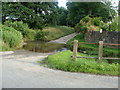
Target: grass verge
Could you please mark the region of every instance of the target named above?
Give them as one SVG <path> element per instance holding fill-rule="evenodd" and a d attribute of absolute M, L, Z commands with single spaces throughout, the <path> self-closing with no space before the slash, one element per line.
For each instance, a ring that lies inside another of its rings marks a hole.
<path fill-rule="evenodd" d="M 72 57 L 72 52 L 68 50 L 69 51 L 65 51 L 59 52 L 53 55 L 48 56 L 45 61 L 45 62 L 49 67 L 61 70 L 73 72 L 80 72 L 91 73 L 95 74 L 108 75 L 118 75 L 118 68 L 119 64 L 108 64 L 107 62 L 97 63 L 96 59 L 89 59 L 77 58 L 76 61 L 72 61 L 71 55 Z M 88 55 L 80 53 L 77 54 L 80 56 L 88 56 Z"/>

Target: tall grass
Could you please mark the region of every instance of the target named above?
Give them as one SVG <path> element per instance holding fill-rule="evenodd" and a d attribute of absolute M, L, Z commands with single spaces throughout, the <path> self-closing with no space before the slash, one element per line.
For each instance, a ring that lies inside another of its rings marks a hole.
<path fill-rule="evenodd" d="M 2 47 L 4 50 L 8 50 L 10 48 L 18 48 L 22 46 L 22 41 L 23 43 L 22 36 L 21 32 L 18 31 L 11 27 L 3 26 L 1 27 L 3 27 L 1 31 L 0 29 L 0 35 L 2 42 Z"/>
<path fill-rule="evenodd" d="M 46 39 L 49 40 L 53 40 L 64 36 L 70 34 L 74 32 L 74 29 L 70 27 L 64 26 L 54 26 L 50 27 L 47 27 L 42 30 L 45 31 L 47 34 Z"/>

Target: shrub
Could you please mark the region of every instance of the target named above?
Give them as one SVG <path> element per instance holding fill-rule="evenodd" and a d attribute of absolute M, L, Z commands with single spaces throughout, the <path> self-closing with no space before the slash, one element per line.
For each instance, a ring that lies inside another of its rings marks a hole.
<path fill-rule="evenodd" d="M 22 44 L 22 36 L 21 32 L 18 31 L 11 27 L 3 26 L 2 25 L 3 29 L 2 27 L 2 32 L 0 32 L 0 36 L 1 34 L 4 42 L 5 43 L 7 44 L 11 47 L 17 48 L 20 47 Z"/>
<path fill-rule="evenodd" d="M 9 21 L 6 21 L 4 24 L 9 27 L 12 27 L 18 31 L 20 31 L 22 33 L 23 37 L 27 37 L 28 31 L 29 28 L 27 24 L 22 22 L 23 21 L 17 21 L 13 22 Z"/>
<path fill-rule="evenodd" d="M 36 31 L 31 29 L 30 28 L 27 34 L 27 38 L 30 40 L 34 40 L 36 35 Z"/>
<path fill-rule="evenodd" d="M 90 18 L 91 17 L 87 16 L 81 19 L 83 20 L 83 21 L 87 23 L 88 21 L 89 23 Z"/>
<path fill-rule="evenodd" d="M 101 26 L 102 23 L 101 20 L 103 18 L 99 17 L 95 17 L 97 18 L 93 18 L 91 21 L 93 25 L 97 26 Z"/>
<path fill-rule="evenodd" d="M 94 59 L 93 59 L 77 58 L 76 61 L 73 62 L 71 56 L 72 56 L 72 52 L 70 51 L 62 51 L 64 52 L 60 52 L 53 55 L 48 56 L 45 62 L 47 65 L 53 68 L 54 68 L 66 71 L 75 72 L 82 72 L 91 73 L 98 74 L 113 75 L 118 75 L 118 68 L 119 64 L 109 64 L 105 62 L 99 63 Z M 87 55 L 79 53 L 77 54 L 80 56 L 87 56 Z"/>
<path fill-rule="evenodd" d="M 10 48 L 8 44 L 4 43 L 4 40 L 3 42 L 1 38 L 0 40 L 0 51 L 6 51 L 10 50 Z"/>
<path fill-rule="evenodd" d="M 88 29 L 89 25 L 86 25 L 81 27 L 81 32 L 85 33 Z"/>
<path fill-rule="evenodd" d="M 110 25 L 109 27 L 110 31 L 118 31 L 118 22 L 113 21 Z"/>
<path fill-rule="evenodd" d="M 83 24 L 79 23 L 75 26 L 75 32 L 80 32 L 81 30 L 82 25 Z"/>
<path fill-rule="evenodd" d="M 35 40 L 44 40 L 45 42 L 46 38 L 46 35 L 47 33 L 43 31 L 40 30 L 36 33 Z"/>

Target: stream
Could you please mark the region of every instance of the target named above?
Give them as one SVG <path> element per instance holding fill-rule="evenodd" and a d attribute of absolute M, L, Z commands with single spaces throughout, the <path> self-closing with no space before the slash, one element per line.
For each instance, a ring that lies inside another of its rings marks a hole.
<path fill-rule="evenodd" d="M 23 49 L 30 51 L 44 53 L 57 52 L 68 50 L 69 48 L 70 47 L 66 44 L 62 42 L 58 43 L 48 42 L 34 41 L 27 41 L 25 45 L 24 44 Z"/>

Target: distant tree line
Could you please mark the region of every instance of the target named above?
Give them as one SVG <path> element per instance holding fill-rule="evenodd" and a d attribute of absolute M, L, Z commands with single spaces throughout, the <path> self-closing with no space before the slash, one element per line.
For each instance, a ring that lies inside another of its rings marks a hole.
<path fill-rule="evenodd" d="M 41 29 L 46 26 L 53 25 L 63 25 L 70 26 L 74 27 L 82 18 L 89 15 L 91 18 L 96 17 L 102 17 L 102 19 L 104 22 L 108 22 L 109 21 L 113 18 L 114 18 L 116 12 L 115 11 L 111 5 L 111 2 L 67 2 L 67 9 L 62 7 L 58 7 L 58 3 L 56 2 L 3 2 L 2 5 L 2 20 L 3 24 L 6 20 L 18 21 L 22 21 L 28 24 L 30 28 L 36 28 Z"/>

